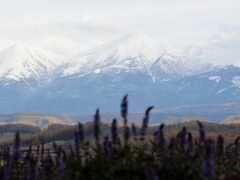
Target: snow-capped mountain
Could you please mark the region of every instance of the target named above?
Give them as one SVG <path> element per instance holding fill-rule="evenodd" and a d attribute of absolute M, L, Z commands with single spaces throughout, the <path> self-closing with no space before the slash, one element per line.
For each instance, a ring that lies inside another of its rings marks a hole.
<path fill-rule="evenodd" d="M 68 60 L 40 48 L 33 46 L 13 46 L 0 53 L 0 113 L 33 112 L 40 112 L 68 114 L 92 113 L 96 107 L 101 107 L 104 112 L 117 112 L 119 109 L 119 101 L 124 94 L 129 93 L 132 111 L 136 112 L 141 111 L 147 106 L 151 104 L 157 107 L 169 107 L 189 105 L 197 105 L 233 103 L 238 103 L 240 95 L 240 67 L 231 65 L 221 66 L 217 66 L 207 63 L 203 63 L 198 59 L 179 56 L 167 50 L 162 44 L 150 37 L 140 34 L 128 34 L 118 39 L 82 52 Z"/>
<path fill-rule="evenodd" d="M 183 57 L 179 57 L 172 55 L 166 49 L 161 43 L 154 39 L 145 35 L 136 33 L 132 33 L 124 36 L 118 39 L 94 48 L 79 54 L 78 56 L 72 58 L 68 67 L 64 71 L 65 75 L 71 75 L 76 73 L 83 76 L 89 74 L 93 73 L 97 74 L 106 73 L 139 73 L 139 72 L 147 74 L 153 78 L 154 80 L 159 78 L 159 76 L 177 76 L 181 75 L 190 74 L 198 71 L 203 65 L 198 62 L 187 59 Z"/>
<path fill-rule="evenodd" d="M 69 67 L 65 71 L 66 74 L 73 74 L 79 72 L 82 74 L 87 74 L 91 72 L 99 73 L 113 70 L 122 71 L 129 71 L 133 70 L 144 71 L 148 71 L 151 66 L 158 58 L 164 54 L 165 50 L 163 46 L 159 42 L 147 36 L 139 34 L 128 34 L 118 39 L 108 43 L 101 45 L 89 50 L 84 52 L 73 58 Z"/>
<path fill-rule="evenodd" d="M 38 47 L 33 45 L 20 44 L 16 44 L 0 52 L 0 78 L 9 79 L 17 81 L 20 81 L 25 79 L 30 78 L 37 80 L 41 80 L 49 78 L 53 73 L 57 65 L 58 65 L 62 58 L 61 56 L 53 54 L 54 53 L 49 52 Z"/>

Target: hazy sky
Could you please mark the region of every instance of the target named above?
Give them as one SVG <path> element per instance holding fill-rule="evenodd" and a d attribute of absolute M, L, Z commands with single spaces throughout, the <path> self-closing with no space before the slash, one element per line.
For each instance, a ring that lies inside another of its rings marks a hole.
<path fill-rule="evenodd" d="M 234 58 L 240 58 L 236 51 L 239 52 L 240 18 L 240 0 L 118 0 L 38 0 L 0 0 L 0 50 L 16 42 L 28 42 L 35 43 L 50 50 L 67 55 L 71 55 L 77 53 L 83 49 L 105 42 L 118 37 L 126 33 L 135 32 L 146 34 L 168 44 L 176 44 L 182 47 L 194 45 L 194 51 L 199 51 L 197 45 L 211 46 L 215 50 L 223 54 L 216 54 L 221 56 L 225 53 L 215 49 L 221 48 L 222 50 L 227 49 L 234 52 Z"/>

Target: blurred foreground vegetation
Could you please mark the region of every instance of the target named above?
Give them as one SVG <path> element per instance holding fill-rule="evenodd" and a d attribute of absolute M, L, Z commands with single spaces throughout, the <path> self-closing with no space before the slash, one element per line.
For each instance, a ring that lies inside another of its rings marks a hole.
<path fill-rule="evenodd" d="M 96 110 L 93 121 L 85 124 L 80 123 L 76 126 L 52 125 L 44 130 L 34 127 L 26 125 L 4 125 L 0 126 L 1 138 L 0 142 L 1 152 L 0 179 L 85 179 L 89 180 L 108 179 L 134 179 L 138 180 L 145 179 L 149 180 L 174 179 L 240 179 L 240 125 L 226 125 L 207 122 L 192 121 L 176 124 L 169 125 L 149 126 L 150 111 L 154 108 L 152 107 L 147 108 L 141 125 L 130 124 L 128 120 L 128 108 L 127 95 L 122 99 L 121 108 L 121 112 L 122 120 L 120 125 L 115 118 L 111 124 L 107 124 L 101 123 L 99 110 Z M 16 135 L 13 142 L 12 139 L 12 134 Z"/>

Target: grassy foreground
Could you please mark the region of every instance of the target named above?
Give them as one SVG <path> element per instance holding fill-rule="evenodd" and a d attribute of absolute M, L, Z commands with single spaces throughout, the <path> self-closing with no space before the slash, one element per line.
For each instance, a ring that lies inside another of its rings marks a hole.
<path fill-rule="evenodd" d="M 124 179 L 134 179 L 138 180 L 145 179 L 149 180 L 174 179 L 240 179 L 240 137 L 238 137 L 232 142 L 225 143 L 224 137 L 219 135 L 213 138 L 207 138 L 205 129 L 202 123 L 197 121 L 197 131 L 193 134 L 184 126 L 179 132 L 170 134 L 166 137 L 167 131 L 163 124 L 156 128 L 151 134 L 147 133 L 150 112 L 154 107 L 147 108 L 141 127 L 137 128 L 134 124 L 129 125 L 128 120 L 128 108 L 127 95 L 122 99 L 121 108 L 121 114 L 123 121 L 123 125 L 120 129 L 115 118 L 108 132 L 109 135 L 101 136 L 101 126 L 99 110 L 96 110 L 93 125 L 93 131 L 94 141 L 89 142 L 85 135 L 84 126 L 80 123 L 74 134 L 74 145 L 67 148 L 61 146 L 54 143 L 51 148 L 46 148 L 44 142 L 39 146 L 33 149 L 31 145 L 23 152 L 21 148 L 20 134 L 16 133 L 14 142 L 12 146 L 3 148 L 0 170 L 0 179 L 83 179 L 89 180 Z"/>

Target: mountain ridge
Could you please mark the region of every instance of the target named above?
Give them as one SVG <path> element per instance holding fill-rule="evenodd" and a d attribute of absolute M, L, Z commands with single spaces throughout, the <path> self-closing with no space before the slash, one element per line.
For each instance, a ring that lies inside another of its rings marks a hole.
<path fill-rule="evenodd" d="M 132 108 L 132 112 L 138 112 L 150 105 L 156 105 L 156 107 L 167 108 L 176 106 L 210 104 L 218 103 L 223 104 L 227 102 L 235 103 L 239 100 L 240 88 L 240 68 L 232 65 L 220 66 L 216 66 L 210 63 L 203 63 L 197 60 L 179 56 L 167 51 L 154 40 L 146 36 L 130 34 L 119 39 L 83 52 L 69 60 L 65 60 L 52 58 L 51 53 L 40 53 L 40 57 L 47 57 L 46 66 L 39 66 L 38 60 L 45 62 L 46 59 L 39 59 L 38 52 L 46 52 L 41 50 L 29 54 L 23 51 L 23 56 L 18 56 L 28 58 L 9 58 L 10 60 L 19 62 L 23 67 L 24 72 L 33 72 L 33 75 L 25 75 L 20 72 L 21 78 L 16 79 L 9 77 L 0 76 L 0 113 L 42 112 L 46 113 L 63 114 L 88 114 L 98 107 L 102 107 L 103 111 L 108 111 L 115 112 L 118 110 L 119 102 L 124 94 L 128 93 L 131 98 Z M 0 63 L 9 59 L 0 59 Z M 19 54 L 21 55 L 22 49 Z"/>

